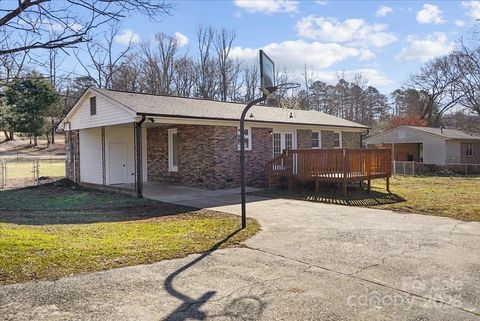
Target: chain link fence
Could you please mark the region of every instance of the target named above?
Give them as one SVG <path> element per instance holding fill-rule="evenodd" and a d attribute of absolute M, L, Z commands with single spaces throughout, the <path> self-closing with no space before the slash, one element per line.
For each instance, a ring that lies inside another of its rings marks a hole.
<path fill-rule="evenodd" d="M 463 175 L 467 176 L 476 175 L 480 175 L 480 164 L 453 164 L 441 165 L 425 164 L 421 162 L 399 161 L 392 161 L 392 172 L 393 176 L 402 175 L 408 176 L 423 175 Z"/>
<path fill-rule="evenodd" d="M 46 159 L 36 158 L 32 159 L 24 158 L 6 158 L 4 159 L 0 159 L 0 189 L 12 189 L 32 186 L 36 186 L 51 182 L 65 177 L 65 159 Z"/>

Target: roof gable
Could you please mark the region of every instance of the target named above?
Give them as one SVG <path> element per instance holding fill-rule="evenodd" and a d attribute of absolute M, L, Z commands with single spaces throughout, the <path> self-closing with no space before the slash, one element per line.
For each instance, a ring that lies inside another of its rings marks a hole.
<path fill-rule="evenodd" d="M 68 113 L 62 121 L 64 126 L 68 123 L 68 127 L 74 130 L 78 129 L 96 127 L 127 123 L 135 121 L 136 113 L 131 109 L 113 100 L 96 89 L 88 88 L 82 95 L 73 107 Z M 96 97 L 96 115 L 90 115 L 90 97 Z"/>

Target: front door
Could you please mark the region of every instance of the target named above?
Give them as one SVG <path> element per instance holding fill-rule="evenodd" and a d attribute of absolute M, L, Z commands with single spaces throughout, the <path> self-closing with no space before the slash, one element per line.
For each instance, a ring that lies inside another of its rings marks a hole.
<path fill-rule="evenodd" d="M 122 184 L 126 183 L 126 145 L 123 143 L 110 143 L 109 146 L 109 184 Z"/>
<path fill-rule="evenodd" d="M 275 157 L 279 155 L 286 149 L 291 149 L 295 148 L 294 143 L 294 134 L 291 132 L 274 132 L 273 135 L 273 157 Z"/>

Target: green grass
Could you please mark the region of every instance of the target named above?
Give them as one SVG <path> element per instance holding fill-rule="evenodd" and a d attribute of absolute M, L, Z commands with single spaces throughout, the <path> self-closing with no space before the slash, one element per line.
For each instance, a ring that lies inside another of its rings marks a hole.
<path fill-rule="evenodd" d="M 180 258 L 193 253 L 206 252 L 220 242 L 222 247 L 235 246 L 256 233 L 260 229 L 258 224 L 254 219 L 249 220 L 247 229 L 240 231 L 229 238 L 230 234 L 239 228 L 239 216 L 211 211 L 196 211 L 190 208 L 134 198 L 125 195 L 49 185 L 44 187 L 0 192 L 0 241 L 0 283 L 5 284 L 34 280 L 53 279 L 72 274 L 102 270 L 131 265 L 152 263 L 166 259 Z"/>
<path fill-rule="evenodd" d="M 361 206 L 398 211 L 404 213 L 414 213 L 448 217 L 466 221 L 480 221 L 480 177 L 425 177 L 400 176 L 391 179 L 390 186 L 391 193 L 385 192 L 385 180 L 372 180 L 372 192 L 368 193 L 365 189 L 361 189 L 353 186 L 349 188 L 348 194 L 345 198 L 340 189 L 332 186 L 324 186 L 318 194 L 314 192 L 312 186 L 306 186 L 290 190 L 275 189 L 256 192 L 257 195 L 288 198 L 353 206 Z"/>

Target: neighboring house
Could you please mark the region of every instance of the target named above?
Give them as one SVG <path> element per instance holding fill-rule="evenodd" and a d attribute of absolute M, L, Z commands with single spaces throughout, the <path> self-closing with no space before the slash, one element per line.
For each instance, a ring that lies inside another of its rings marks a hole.
<path fill-rule="evenodd" d="M 399 161 L 411 161 L 422 162 L 426 164 L 446 165 L 451 164 L 480 164 L 480 135 L 471 134 L 460 130 L 452 129 L 423 127 L 409 126 L 401 126 L 364 140 L 367 147 L 375 145 L 383 147 L 391 147 L 394 160 Z"/>
<path fill-rule="evenodd" d="M 147 181 L 215 189 L 239 186 L 239 142 L 237 128 L 244 104 L 187 98 L 143 94 L 88 88 L 62 122 L 67 134 L 67 178 L 78 182 L 107 185 L 122 184 Z M 248 114 L 246 124 L 246 145 L 247 185 L 252 186 L 266 186 L 266 163 L 285 149 L 308 148 L 360 148 L 361 136 L 366 130 L 365 126 L 320 112 L 293 110 L 262 106 L 254 106 Z"/>

